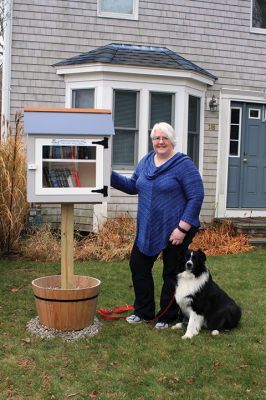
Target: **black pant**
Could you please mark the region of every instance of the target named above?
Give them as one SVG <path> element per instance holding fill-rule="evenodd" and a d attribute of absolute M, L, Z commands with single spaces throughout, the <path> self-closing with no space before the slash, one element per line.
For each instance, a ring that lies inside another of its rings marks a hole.
<path fill-rule="evenodd" d="M 177 280 L 177 274 L 182 271 L 184 264 L 184 256 L 187 249 L 197 231 L 198 230 L 192 227 L 186 235 L 182 244 L 178 245 L 173 245 L 169 240 L 167 247 L 162 251 L 163 259 L 163 285 L 160 298 L 160 311 L 156 314 L 159 316 L 158 320 L 162 322 L 174 322 L 178 317 L 179 309 L 174 299 L 170 307 L 169 306 L 174 294 Z M 147 320 L 153 319 L 155 315 L 154 283 L 152 273 L 153 266 L 159 254 L 152 256 L 147 256 L 140 251 L 135 243 L 132 249 L 130 260 L 130 265 L 134 290 L 135 292 L 134 313 L 138 316 Z"/>

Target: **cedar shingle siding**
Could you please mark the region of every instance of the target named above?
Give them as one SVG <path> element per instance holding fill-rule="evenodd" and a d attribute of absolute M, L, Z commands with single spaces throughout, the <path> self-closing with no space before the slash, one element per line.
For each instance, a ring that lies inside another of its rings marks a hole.
<path fill-rule="evenodd" d="M 220 88 L 230 88 L 261 91 L 265 87 L 266 54 L 265 35 L 250 32 L 251 0 L 246 0 L 214 2 L 210 0 L 199 1 L 153 0 L 139 0 L 139 14 L 138 21 L 97 17 L 97 0 L 70 1 L 56 0 L 13 0 L 11 93 L 11 115 L 27 106 L 65 106 L 65 84 L 63 78 L 57 75 L 53 64 L 111 43 L 123 43 L 166 47 L 217 77 L 217 81 L 206 97 L 211 97 L 213 93 L 219 95 Z M 203 175 L 206 195 L 201 219 L 210 220 L 215 213 L 218 147 L 218 114 L 209 113 L 206 104 L 204 146 L 204 160 Z M 136 208 L 135 199 L 130 201 L 119 195 L 108 206 L 112 217 L 118 209 L 132 210 L 134 216 Z M 215 130 L 209 130 L 210 123 L 215 125 Z"/>

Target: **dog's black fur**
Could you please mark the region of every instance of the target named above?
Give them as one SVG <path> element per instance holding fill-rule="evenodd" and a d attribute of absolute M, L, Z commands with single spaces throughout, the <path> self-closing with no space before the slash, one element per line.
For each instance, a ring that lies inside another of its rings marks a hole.
<path fill-rule="evenodd" d="M 188 318 L 188 324 L 186 333 L 183 338 L 190 338 L 199 333 L 202 327 L 206 327 L 207 329 L 211 330 L 213 335 L 219 334 L 219 331 L 230 330 L 237 326 L 241 317 L 241 309 L 232 298 L 213 281 L 212 277 L 205 264 L 206 257 L 203 251 L 200 250 L 196 251 L 188 251 L 186 254 L 185 270 L 178 275 L 177 280 L 177 284 L 175 298 L 184 316 Z M 179 328 L 183 325 L 179 323 L 172 328 Z"/>

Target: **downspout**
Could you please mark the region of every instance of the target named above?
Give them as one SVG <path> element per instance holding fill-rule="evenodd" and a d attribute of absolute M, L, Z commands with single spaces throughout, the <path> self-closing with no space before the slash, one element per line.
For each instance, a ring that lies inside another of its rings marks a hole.
<path fill-rule="evenodd" d="M 10 97 L 11 75 L 11 59 L 12 37 L 12 18 L 13 4 L 13 0 L 9 0 L 6 2 L 5 21 L 4 35 L 3 52 L 2 77 L 2 99 L 1 122 L 1 141 L 6 139 L 8 132 L 8 123 L 10 119 Z"/>

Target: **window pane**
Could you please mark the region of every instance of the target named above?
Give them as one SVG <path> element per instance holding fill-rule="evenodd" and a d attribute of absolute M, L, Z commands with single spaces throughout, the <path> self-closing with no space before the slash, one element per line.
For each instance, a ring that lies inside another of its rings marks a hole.
<path fill-rule="evenodd" d="M 240 109 L 233 109 L 232 107 L 231 112 L 231 123 L 239 124 L 240 113 Z"/>
<path fill-rule="evenodd" d="M 150 134 L 153 127 L 156 123 L 162 122 L 166 122 L 173 126 L 173 120 L 172 116 L 173 104 L 174 95 L 166 93 L 151 93 L 150 100 L 150 114 L 149 129 L 148 133 L 149 137 L 149 142 L 148 151 L 152 150 L 153 146 L 152 147 L 152 142 L 150 138 Z"/>
<path fill-rule="evenodd" d="M 231 125 L 231 129 L 230 136 L 231 139 L 238 140 L 239 138 L 239 125 Z"/>
<path fill-rule="evenodd" d="M 189 96 L 189 103 L 188 122 L 188 131 L 190 132 L 194 132 L 196 133 L 198 129 L 198 120 L 199 102 L 199 98 L 198 98 L 194 96 Z"/>
<path fill-rule="evenodd" d="M 94 89 L 77 89 L 72 91 L 72 107 L 75 108 L 93 108 L 94 106 Z"/>
<path fill-rule="evenodd" d="M 116 91 L 115 94 L 115 110 L 114 119 L 116 127 L 121 127 L 136 128 L 136 108 L 137 94 L 136 92 Z"/>
<path fill-rule="evenodd" d="M 166 122 L 170 124 L 172 124 L 172 102 L 173 96 L 172 94 L 158 93 L 151 93 L 150 117 L 150 128 L 151 130 L 155 123 L 162 122 Z"/>
<path fill-rule="evenodd" d="M 190 95 L 189 98 L 188 121 L 188 142 L 187 153 L 191 158 L 196 166 L 199 167 L 199 162 L 200 128 L 200 98 Z"/>
<path fill-rule="evenodd" d="M 266 1 L 264 0 L 253 0 L 252 15 L 252 26 L 255 27 L 259 28 L 266 29 Z"/>
<path fill-rule="evenodd" d="M 235 156 L 239 155 L 238 154 L 238 141 L 230 141 L 230 155 Z"/>
<path fill-rule="evenodd" d="M 229 155 L 232 156 L 239 156 L 240 139 L 241 119 L 241 112 L 240 108 L 231 108 L 231 114 L 230 135 L 230 144 Z"/>
<path fill-rule="evenodd" d="M 198 167 L 199 163 L 199 135 L 193 134 L 188 134 L 188 149 L 187 153 L 193 161 L 196 166 Z"/>
<path fill-rule="evenodd" d="M 100 7 L 102 12 L 120 13 L 127 14 L 133 14 L 133 0 L 100 0 Z"/>
<path fill-rule="evenodd" d="M 113 142 L 113 165 L 126 166 L 130 167 L 134 167 L 134 160 L 135 138 L 135 131 L 131 132 L 123 131 L 116 130 Z"/>
<path fill-rule="evenodd" d="M 114 118 L 115 134 L 113 140 L 113 165 L 119 168 L 134 168 L 136 161 L 136 136 L 138 132 L 137 127 L 137 115 L 138 93 L 131 91 L 124 91 L 118 90 L 114 92 Z"/>

